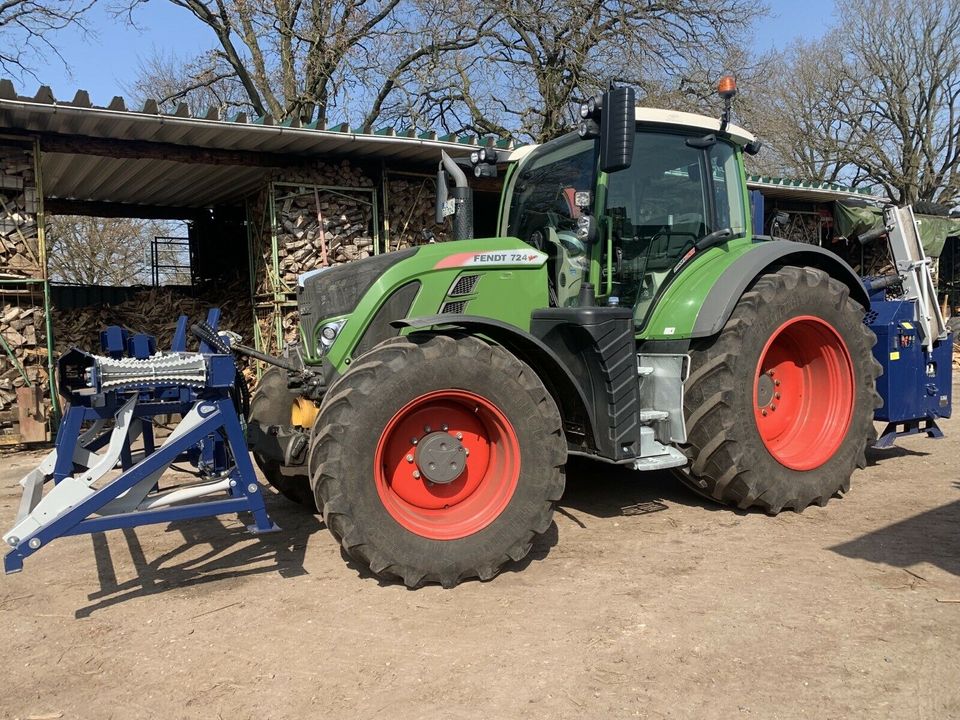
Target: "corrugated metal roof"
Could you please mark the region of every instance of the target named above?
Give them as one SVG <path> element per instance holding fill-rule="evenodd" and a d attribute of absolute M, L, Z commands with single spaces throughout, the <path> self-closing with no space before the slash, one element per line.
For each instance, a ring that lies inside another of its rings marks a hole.
<path fill-rule="evenodd" d="M 345 123 L 328 127 L 288 121 L 278 124 L 269 116 L 250 120 L 243 112 L 223 121 L 214 110 L 201 117 L 191 116 L 184 104 L 171 114 L 159 113 L 157 101 L 148 99 L 140 110 L 129 110 L 123 97 L 115 97 L 106 107 L 94 106 L 86 92 L 79 90 L 71 101 L 56 100 L 50 87 L 42 86 L 33 97 L 18 95 L 10 80 L 0 80 L 0 132 L 7 130 L 62 139 L 77 138 L 153 143 L 160 147 L 175 147 L 304 159 L 383 160 L 390 169 L 429 168 L 437 162 L 441 148 L 454 156 L 465 156 L 478 146 L 492 146 L 509 151 L 514 149 L 512 141 L 415 131 L 396 133 L 393 128 L 349 128 Z M 215 164 L 158 158 L 108 157 L 109 146 L 99 154 L 63 151 L 45 150 L 41 156 L 45 196 L 50 198 L 190 209 L 237 202 L 255 192 L 271 169 L 268 164 Z M 772 197 L 829 202 L 848 196 L 881 202 L 886 199 L 834 183 L 814 183 L 774 177 L 748 176 L 748 186 Z"/>
<path fill-rule="evenodd" d="M 242 112 L 229 120 L 218 119 L 213 111 L 204 117 L 191 117 L 184 104 L 171 114 L 159 113 L 156 101 L 148 100 L 140 111 L 128 110 L 122 97 L 115 97 L 106 108 L 92 105 L 86 91 L 78 91 L 70 102 L 57 100 L 48 86 L 41 87 L 34 97 L 19 96 L 10 80 L 0 80 L 0 129 L 50 137 L 162 143 L 156 147 L 172 146 L 304 159 L 384 160 L 391 169 L 426 168 L 438 162 L 441 149 L 455 156 L 464 156 L 480 145 L 512 150 L 512 141 L 470 136 L 439 135 L 436 131 L 396 133 L 392 128 L 350 128 L 344 124 L 329 127 L 286 121 L 278 125 L 271 116 L 249 120 Z M 197 208 L 240 200 L 255 190 L 269 171 L 269 160 L 261 165 L 191 162 L 156 158 L 108 157 L 109 147 L 96 154 L 66 151 L 57 143 L 55 152 L 43 151 L 42 166 L 45 196 L 54 198 L 171 207 Z"/>
<path fill-rule="evenodd" d="M 836 183 L 819 182 L 767 176 L 749 175 L 747 179 L 748 189 L 761 191 L 765 196 L 796 200 L 822 202 L 831 202 L 846 198 L 852 198 L 880 203 L 887 202 L 888 198 L 872 195 L 869 190 L 853 188 Z"/>

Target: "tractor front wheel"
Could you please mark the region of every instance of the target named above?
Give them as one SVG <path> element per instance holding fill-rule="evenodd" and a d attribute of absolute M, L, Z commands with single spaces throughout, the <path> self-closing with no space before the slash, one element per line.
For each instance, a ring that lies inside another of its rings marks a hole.
<path fill-rule="evenodd" d="M 472 337 L 415 334 L 404 340 L 384 343 L 366 354 L 330 388 L 315 426 L 309 457 L 310 479 L 329 529 L 338 537 L 347 553 L 378 575 L 400 578 L 410 588 L 431 581 L 450 587 L 467 578 L 491 579 L 508 560 L 521 560 L 529 551 L 536 534 L 546 532 L 552 520 L 553 504 L 563 493 L 566 450 L 558 408 L 534 372 L 505 350 Z"/>
<path fill-rule="evenodd" d="M 310 401 L 300 398 L 288 389 L 287 371 L 277 367 L 271 367 L 264 372 L 251 399 L 248 422 L 257 422 L 265 426 L 276 425 L 299 425 L 309 430 L 313 420 Z M 277 460 L 253 451 L 253 457 L 269 483 L 288 499 L 316 512 L 315 501 L 305 466 L 286 467 Z"/>
<path fill-rule="evenodd" d="M 759 278 L 740 300 L 720 335 L 691 349 L 691 372 L 685 387 L 684 405 L 688 431 L 687 453 L 692 462 L 679 475 L 698 492 L 738 508 L 760 507 L 772 515 L 787 507 L 799 511 L 812 503 L 824 504 L 835 494 L 848 490 L 852 471 L 865 465 L 865 446 L 874 437 L 873 412 L 879 399 L 874 386 L 880 368 L 870 351 L 875 339 L 863 322 L 863 308 L 849 297 L 849 289 L 819 269 L 788 266 Z"/>

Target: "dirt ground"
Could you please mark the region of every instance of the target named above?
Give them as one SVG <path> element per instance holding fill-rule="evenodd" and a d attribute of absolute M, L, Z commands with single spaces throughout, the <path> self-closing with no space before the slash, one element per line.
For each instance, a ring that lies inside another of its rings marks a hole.
<path fill-rule="evenodd" d="M 945 423 L 946 440 L 911 439 L 856 476 L 848 496 L 798 514 L 740 514 L 705 503 L 664 475 L 641 475 L 583 461 L 570 465 L 567 491 L 553 526 L 527 559 L 488 583 L 470 582 L 452 590 L 384 585 L 348 564 L 320 520 L 271 493 L 268 507 L 284 532 L 259 538 L 246 535 L 237 519 L 207 520 L 59 540 L 27 560 L 24 572 L 0 579 L 0 625 L 5 649 L 0 715 L 15 718 L 624 718 L 960 718 L 960 488 L 956 459 L 960 451 L 960 419 Z M 15 515 L 19 477 L 38 461 L 39 453 L 21 453 L 0 459 L 0 526 L 7 529 Z"/>

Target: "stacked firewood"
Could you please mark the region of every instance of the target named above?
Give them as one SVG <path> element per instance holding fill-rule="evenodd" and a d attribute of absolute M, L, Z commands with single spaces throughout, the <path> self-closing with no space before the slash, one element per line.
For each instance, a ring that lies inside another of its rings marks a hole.
<path fill-rule="evenodd" d="M 0 335 L 6 344 L 6 348 L 0 348 L 0 436 L 12 433 L 18 420 L 16 389 L 31 384 L 46 388 L 47 384 L 45 321 L 42 306 L 30 304 L 30 298 L 20 299 L 8 296 L 0 305 Z M 7 348 L 13 353 L 15 360 L 10 358 Z"/>
<path fill-rule="evenodd" d="M 362 259 L 375 254 L 374 239 L 376 231 L 369 189 L 376 183 L 360 169 L 345 161 L 338 164 L 321 163 L 308 168 L 281 171 L 273 177 L 273 215 L 275 227 L 270 229 L 267 187 L 254 202 L 254 235 L 258 249 L 258 292 L 265 296 L 275 291 L 288 292 L 294 288 L 297 276 L 312 269 Z M 397 250 L 432 240 L 441 241 L 447 239 L 445 228 L 434 223 L 435 180 L 429 177 L 393 175 L 387 179 L 389 247 L 378 249 Z M 279 271 L 278 286 L 272 280 L 273 271 L 271 230 L 276 233 Z"/>
<path fill-rule="evenodd" d="M 299 311 L 290 307 L 282 307 L 281 314 L 282 337 L 278 339 L 276 335 L 275 316 L 272 306 L 265 305 L 257 310 L 257 321 L 263 348 L 268 352 L 274 354 L 283 354 L 287 345 L 300 341 Z"/>
<path fill-rule="evenodd" d="M 276 203 L 279 266 L 282 278 L 288 285 L 294 283 L 298 275 L 314 268 L 368 257 L 373 254 L 372 221 L 372 207 L 359 198 L 354 199 L 345 194 L 308 190 L 294 195 L 285 193 Z"/>
<path fill-rule="evenodd" d="M 0 275 L 20 277 L 39 277 L 41 266 L 36 218 L 37 208 L 37 196 L 33 155 L 32 150 L 10 145 L 0 145 Z"/>
<path fill-rule="evenodd" d="M 378 251 L 402 249 L 427 242 L 447 240 L 446 228 L 434 224 L 435 179 L 391 174 L 387 181 L 387 224 L 389 228 L 389 247 L 374 248 L 374 238 L 377 233 L 369 189 L 376 185 L 360 168 L 344 161 L 337 164 L 319 163 L 309 168 L 279 170 L 271 179 L 273 185 L 264 187 L 252 204 L 253 231 L 255 246 L 255 270 L 258 307 L 257 320 L 264 347 L 273 352 L 281 352 L 286 344 L 299 339 L 298 313 L 288 307 L 281 312 L 282 338 L 277 338 L 273 307 L 274 293 L 280 293 L 292 302 L 297 276 L 314 269 L 370 257 Z M 276 233 L 279 274 L 275 278 L 272 255 L 272 233 Z M 271 186 L 273 193 L 273 214 L 269 208 Z"/>
<path fill-rule="evenodd" d="M 391 176 L 388 183 L 388 190 L 389 250 L 402 249 L 417 245 L 432 239 L 438 242 L 448 239 L 445 226 L 435 224 L 435 206 L 436 184 L 434 178 L 422 178 L 403 176 Z"/>
<path fill-rule="evenodd" d="M 253 202 L 254 238 L 258 252 L 258 292 L 291 291 L 299 274 L 316 268 L 350 261 L 373 255 L 373 209 L 369 189 L 374 186 L 373 180 L 347 161 L 336 164 L 321 163 L 305 168 L 284 170 L 272 177 L 274 229 L 269 224 L 270 211 L 268 206 L 270 186 L 266 186 Z M 278 286 L 273 282 L 272 235 L 275 231 L 277 238 L 279 269 Z M 333 186 L 336 190 L 323 190 Z"/>
<path fill-rule="evenodd" d="M 141 332 L 156 336 L 158 349 L 165 350 L 169 348 L 180 315 L 187 315 L 193 322 L 205 319 L 207 310 L 214 305 L 222 309 L 220 329 L 228 329 L 249 337 L 252 315 L 247 288 L 240 282 L 226 287 L 196 291 L 194 298 L 170 288 L 145 288 L 129 300 L 116 305 L 91 306 L 74 309 L 54 309 L 53 320 L 55 342 L 58 354 L 74 346 L 91 351 L 99 351 L 99 332 L 108 325 L 120 325 L 132 333 Z M 196 344 L 191 337 L 189 345 Z"/>

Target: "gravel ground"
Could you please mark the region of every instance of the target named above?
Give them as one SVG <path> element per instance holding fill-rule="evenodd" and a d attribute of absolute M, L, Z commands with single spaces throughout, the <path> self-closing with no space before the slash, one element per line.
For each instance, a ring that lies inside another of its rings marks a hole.
<path fill-rule="evenodd" d="M 234 519 L 211 519 L 59 540 L 27 561 L 24 572 L 0 579 L 0 618 L 6 650 L 5 679 L 0 689 L 0 716 L 15 718 L 539 718 L 960 718 L 960 486 L 955 459 L 960 452 L 960 421 L 945 422 L 946 440 L 913 438 L 856 474 L 849 495 L 798 514 L 737 513 L 704 502 L 664 475 L 641 475 L 587 462 L 573 462 L 556 521 L 528 558 L 487 583 L 469 582 L 451 590 L 383 584 L 348 563 L 320 520 L 271 493 L 267 504 L 282 533 L 255 539 Z M 8 528 L 15 514 L 20 476 L 39 461 L 40 453 L 22 452 L 0 460 L 0 526 Z"/>

